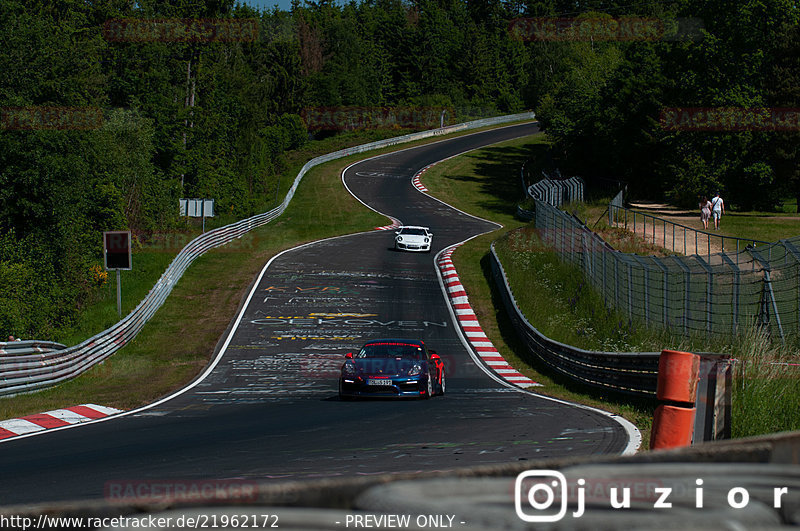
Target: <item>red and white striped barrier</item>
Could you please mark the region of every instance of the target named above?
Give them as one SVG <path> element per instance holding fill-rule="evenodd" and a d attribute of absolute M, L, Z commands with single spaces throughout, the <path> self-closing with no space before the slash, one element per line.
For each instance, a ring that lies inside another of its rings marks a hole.
<path fill-rule="evenodd" d="M 428 189 L 422 184 L 421 179 L 422 174 L 435 164 L 435 163 L 427 166 L 423 168 L 415 174 L 412 179 L 412 183 L 414 187 L 418 190 L 422 192 L 428 192 Z"/>
<path fill-rule="evenodd" d="M 452 253 L 460 244 L 443 251 L 438 262 L 444 284 L 460 326 L 465 336 L 475 351 L 489 368 L 506 381 L 520 387 L 541 386 L 509 365 L 492 343 L 483 330 L 469 302 L 468 297 L 451 259 Z"/>
<path fill-rule="evenodd" d="M 375 227 L 375 230 L 393 230 L 398 228 L 402 226 L 402 225 L 399 220 L 391 217 L 390 218 L 393 222 L 389 225 L 387 225 L 379 227 Z"/>
<path fill-rule="evenodd" d="M 121 410 L 113 408 L 91 404 L 84 404 L 63 409 L 59 409 L 39 414 L 35 414 L 15 419 L 0 421 L 0 440 L 54 428 L 83 423 L 121 412 Z"/>

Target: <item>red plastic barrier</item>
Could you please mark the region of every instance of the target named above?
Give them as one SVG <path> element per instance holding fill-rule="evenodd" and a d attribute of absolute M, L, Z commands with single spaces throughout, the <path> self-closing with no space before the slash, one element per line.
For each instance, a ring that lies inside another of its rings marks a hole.
<path fill-rule="evenodd" d="M 696 407 L 688 408 L 666 405 L 656 407 L 651 434 L 650 449 L 664 449 L 690 446 L 692 439 Z"/>
<path fill-rule="evenodd" d="M 650 449 L 663 449 L 689 446 L 692 441 L 696 411 L 695 404 L 699 377 L 700 359 L 698 355 L 686 352 L 663 350 L 659 359 L 657 394 L 659 400 L 673 403 L 661 405 L 655 410 L 650 443 Z"/>
<path fill-rule="evenodd" d="M 663 350 L 659 359 L 657 390 L 657 399 L 664 401 L 684 403 L 692 405 L 695 403 L 700 363 L 700 359 L 698 355 L 686 352 Z"/>

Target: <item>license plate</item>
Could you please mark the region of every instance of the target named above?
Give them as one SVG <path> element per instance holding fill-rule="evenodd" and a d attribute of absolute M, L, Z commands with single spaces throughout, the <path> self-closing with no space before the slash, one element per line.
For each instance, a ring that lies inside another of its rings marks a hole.
<path fill-rule="evenodd" d="M 381 386 L 391 386 L 393 382 L 389 379 L 369 379 L 368 381 L 368 385 Z"/>

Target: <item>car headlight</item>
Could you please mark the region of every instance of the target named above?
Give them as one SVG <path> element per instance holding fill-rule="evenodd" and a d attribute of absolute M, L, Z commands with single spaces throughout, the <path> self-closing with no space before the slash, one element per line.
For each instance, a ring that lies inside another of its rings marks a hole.
<path fill-rule="evenodd" d="M 422 369 L 420 365 L 419 364 L 415 364 L 410 368 L 408 372 L 408 376 L 415 376 L 420 374 Z"/>
<path fill-rule="evenodd" d="M 424 243 L 429 243 L 430 239 L 429 241 L 429 238 L 426 237 L 424 240 Z"/>
<path fill-rule="evenodd" d="M 353 375 L 356 373 L 356 369 L 354 364 L 350 363 L 345 363 L 342 368 L 342 374 L 345 375 Z"/>
<path fill-rule="evenodd" d="M 397 236 L 396 239 L 396 241 L 401 242 L 402 242 L 402 236 Z"/>

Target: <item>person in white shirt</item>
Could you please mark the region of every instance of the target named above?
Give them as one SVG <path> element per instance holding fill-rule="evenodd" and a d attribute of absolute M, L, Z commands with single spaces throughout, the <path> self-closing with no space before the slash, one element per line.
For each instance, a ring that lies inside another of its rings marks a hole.
<path fill-rule="evenodd" d="M 715 230 L 719 230 L 719 225 L 720 219 L 724 211 L 724 201 L 720 196 L 718 191 L 715 197 L 711 200 L 712 208 L 712 215 L 714 220 Z"/>

